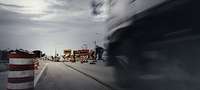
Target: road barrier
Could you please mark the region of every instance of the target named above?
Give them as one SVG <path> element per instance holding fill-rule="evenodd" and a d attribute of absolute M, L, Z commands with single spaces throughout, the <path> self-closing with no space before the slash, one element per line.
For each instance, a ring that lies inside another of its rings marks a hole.
<path fill-rule="evenodd" d="M 87 50 L 78 50 L 80 57 L 81 63 L 82 63 L 86 62 L 87 64 L 87 60 L 89 55 L 89 50 L 85 49 Z"/>
<path fill-rule="evenodd" d="M 31 54 L 23 52 L 13 52 L 9 54 L 9 59 L 10 57 L 9 64 L 9 68 L 8 79 L 7 90 L 34 90 L 34 61 L 33 63 L 34 54 Z"/>

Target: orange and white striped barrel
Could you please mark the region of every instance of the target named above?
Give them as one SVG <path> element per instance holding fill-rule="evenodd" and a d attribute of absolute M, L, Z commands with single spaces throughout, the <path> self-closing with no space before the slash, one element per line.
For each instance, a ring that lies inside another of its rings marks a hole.
<path fill-rule="evenodd" d="M 27 53 L 23 53 L 19 52 L 21 53 L 12 52 L 9 56 L 9 68 L 8 79 L 7 90 L 34 90 L 34 65 L 33 61 L 34 55 L 32 54 Z"/>

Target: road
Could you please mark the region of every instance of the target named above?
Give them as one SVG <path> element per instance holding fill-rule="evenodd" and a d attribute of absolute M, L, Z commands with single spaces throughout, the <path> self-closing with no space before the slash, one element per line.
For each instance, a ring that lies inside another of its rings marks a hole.
<path fill-rule="evenodd" d="M 106 62 L 100 61 L 99 61 L 95 64 L 91 64 L 87 63 L 81 64 L 80 62 L 72 63 L 68 62 L 64 62 L 65 64 L 74 68 L 89 75 L 90 76 L 91 76 L 97 79 L 101 82 L 102 82 L 108 86 L 114 89 L 115 90 L 118 88 L 120 90 L 122 89 L 117 85 L 115 75 L 115 68 L 110 66 L 107 66 Z"/>
<path fill-rule="evenodd" d="M 47 69 L 44 73 L 45 73 L 41 78 L 37 84 L 35 88 L 35 90 L 109 90 L 109 89 L 105 87 L 105 86 L 90 78 L 70 68 L 66 66 L 62 63 L 58 62 L 52 62 L 48 64 Z"/>

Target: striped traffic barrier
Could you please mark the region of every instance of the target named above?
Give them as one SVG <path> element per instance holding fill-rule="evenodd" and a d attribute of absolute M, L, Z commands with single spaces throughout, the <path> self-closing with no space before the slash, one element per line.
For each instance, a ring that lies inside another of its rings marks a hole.
<path fill-rule="evenodd" d="M 33 62 L 34 54 L 31 54 L 23 52 L 12 52 L 11 54 L 10 52 L 9 59 L 10 59 L 9 62 L 9 68 L 8 79 L 7 90 L 34 90 L 34 64 Z"/>

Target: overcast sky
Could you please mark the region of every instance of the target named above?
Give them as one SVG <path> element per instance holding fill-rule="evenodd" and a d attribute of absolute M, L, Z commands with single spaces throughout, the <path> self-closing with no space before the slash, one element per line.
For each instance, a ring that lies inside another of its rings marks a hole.
<path fill-rule="evenodd" d="M 94 41 L 97 40 L 100 45 L 101 40 L 104 36 L 105 32 L 105 26 L 103 21 L 99 21 L 94 19 L 91 13 L 91 6 L 90 4 L 91 0 L 0 0 L 0 49 L 4 49 L 8 48 L 13 49 L 19 48 L 31 50 L 40 49 L 51 55 L 54 54 L 55 48 L 61 53 L 63 49 L 68 48 L 76 49 L 80 49 L 83 44 L 87 44 L 89 48 L 94 48 Z"/>
<path fill-rule="evenodd" d="M 31 50 L 40 49 L 50 55 L 54 54 L 56 48 L 60 55 L 64 49 L 72 48 L 70 49 L 81 49 L 84 43 L 90 48 L 94 48 L 94 41 L 97 41 L 97 44 L 103 46 L 103 38 L 111 33 L 119 28 L 123 27 L 129 24 L 129 18 L 136 14 L 148 9 L 163 2 L 168 0 L 112 0 L 108 5 L 108 0 L 93 0 L 98 2 L 105 1 L 107 2 L 107 4 L 104 3 L 101 9 L 97 9 L 102 13 L 98 15 L 91 14 L 93 9 L 92 7 L 91 0 L 0 0 L 0 49 L 7 49 L 5 48 L 15 49 L 19 48 Z"/>

